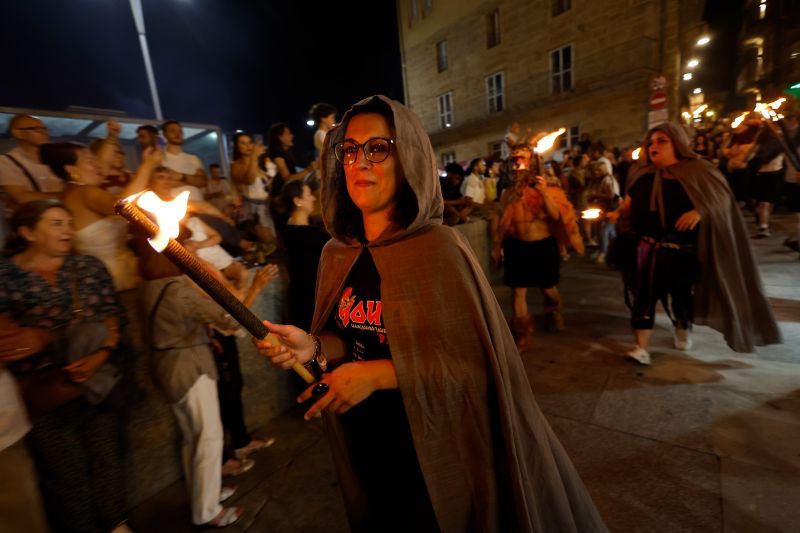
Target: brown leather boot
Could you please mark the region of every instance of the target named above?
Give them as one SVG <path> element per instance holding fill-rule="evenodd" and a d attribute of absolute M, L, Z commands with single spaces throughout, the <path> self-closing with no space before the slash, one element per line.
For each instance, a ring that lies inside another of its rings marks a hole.
<path fill-rule="evenodd" d="M 560 299 L 556 302 L 550 301 L 546 298 L 544 307 L 545 321 L 545 330 L 552 332 L 557 332 L 564 331 L 565 327 L 565 322 L 563 316 L 563 305 Z"/>
<path fill-rule="evenodd" d="M 514 317 L 512 321 L 511 328 L 512 333 L 515 343 L 520 351 L 526 350 L 529 346 L 529 336 L 533 331 L 533 321 L 531 315 L 529 314 L 523 317 Z"/>

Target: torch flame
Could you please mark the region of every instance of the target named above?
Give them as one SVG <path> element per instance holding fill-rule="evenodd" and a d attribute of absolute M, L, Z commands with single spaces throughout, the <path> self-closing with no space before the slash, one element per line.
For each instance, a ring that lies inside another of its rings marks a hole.
<path fill-rule="evenodd" d="M 185 215 L 187 208 L 189 196 L 189 191 L 184 191 L 177 196 L 174 200 L 166 202 L 160 199 L 156 194 L 151 191 L 146 191 L 137 197 L 135 196 L 125 200 L 130 201 L 136 200 L 137 205 L 143 209 L 155 215 L 157 223 L 159 227 L 159 233 L 148 241 L 155 250 L 160 252 L 166 248 L 169 240 L 178 236 L 180 231 L 179 222 Z"/>
<path fill-rule="evenodd" d="M 632 159 L 634 160 L 638 160 L 640 157 L 642 149 L 643 148 L 639 147 L 632 151 Z"/>
<path fill-rule="evenodd" d="M 597 208 L 590 208 L 582 211 L 582 219 L 589 220 L 599 219 L 601 213 L 601 209 Z"/>
<path fill-rule="evenodd" d="M 555 131 L 549 133 L 540 139 L 537 143 L 535 149 L 536 153 L 541 154 L 551 149 L 554 144 L 556 139 L 561 135 L 566 132 L 566 129 L 562 127 Z"/>
<path fill-rule="evenodd" d="M 782 104 L 786 101 L 786 98 L 782 97 L 774 101 L 767 104 L 768 106 L 774 110 L 776 110 L 780 108 Z"/>
<path fill-rule="evenodd" d="M 692 116 L 696 118 L 698 117 L 708 108 L 708 104 L 702 104 L 693 112 Z"/>
<path fill-rule="evenodd" d="M 738 128 L 744 120 L 749 113 L 750 112 L 745 112 L 739 116 L 734 119 L 731 124 L 731 127 L 734 129 Z"/>
<path fill-rule="evenodd" d="M 765 119 L 774 121 L 778 119 L 777 113 L 775 111 L 780 108 L 782 104 L 786 101 L 786 98 L 781 97 L 774 101 L 767 103 L 760 102 L 756 104 L 754 111 L 761 114 Z"/>

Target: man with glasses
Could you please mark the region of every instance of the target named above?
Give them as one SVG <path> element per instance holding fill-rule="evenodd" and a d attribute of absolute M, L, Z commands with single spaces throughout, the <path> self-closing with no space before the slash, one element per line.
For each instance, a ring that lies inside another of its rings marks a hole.
<path fill-rule="evenodd" d="M 57 198 L 63 187 L 63 181 L 54 175 L 48 166 L 41 163 L 39 153 L 40 147 L 49 141 L 48 129 L 40 119 L 29 115 L 15 115 L 9 122 L 8 133 L 17 141 L 17 146 L 7 153 L 0 156 L 0 207 L 3 211 L 3 219 L 0 225 L 0 245 L 5 241 L 5 221 L 8 220 L 16 207 L 24 203 L 40 199 Z"/>

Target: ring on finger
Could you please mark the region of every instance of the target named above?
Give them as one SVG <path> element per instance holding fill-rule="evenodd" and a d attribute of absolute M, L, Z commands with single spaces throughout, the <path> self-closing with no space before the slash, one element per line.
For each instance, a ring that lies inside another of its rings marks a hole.
<path fill-rule="evenodd" d="M 329 385 L 324 382 L 318 382 L 312 390 L 312 396 L 315 398 L 319 398 L 326 394 L 329 390 Z"/>

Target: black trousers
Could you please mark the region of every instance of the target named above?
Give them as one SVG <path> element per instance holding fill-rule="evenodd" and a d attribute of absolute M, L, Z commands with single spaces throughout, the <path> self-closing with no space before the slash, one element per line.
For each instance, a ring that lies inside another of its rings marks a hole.
<path fill-rule="evenodd" d="M 220 412 L 223 428 L 230 434 L 232 449 L 245 447 L 251 440 L 251 436 L 248 432 L 244 420 L 243 407 L 241 396 L 243 385 L 243 380 L 240 367 L 239 355 L 235 337 L 223 335 L 215 331 L 215 338 L 222 347 L 222 352 L 216 354 L 215 361 L 219 375 L 217 385 L 220 407 Z M 224 459 L 231 458 L 231 450 L 225 449 Z"/>
<path fill-rule="evenodd" d="M 634 329 L 653 329 L 656 304 L 659 300 L 677 328 L 690 330 L 693 319 L 693 287 L 697 277 L 698 267 L 696 255 L 690 251 L 658 245 L 641 240 L 637 249 L 637 269 L 635 279 L 629 286 L 632 291 L 633 301 L 631 307 L 632 313 L 631 324 Z"/>
<path fill-rule="evenodd" d="M 27 439 L 37 470 L 47 518 L 52 529 L 59 532 L 92 532 L 108 531 L 123 520 L 125 515 L 125 499 L 121 417 L 114 410 L 92 406 L 81 397 L 57 409 L 36 418 Z"/>

